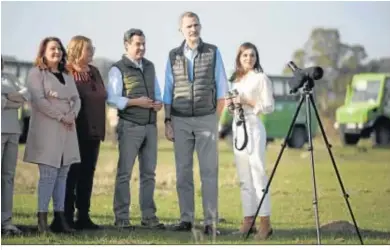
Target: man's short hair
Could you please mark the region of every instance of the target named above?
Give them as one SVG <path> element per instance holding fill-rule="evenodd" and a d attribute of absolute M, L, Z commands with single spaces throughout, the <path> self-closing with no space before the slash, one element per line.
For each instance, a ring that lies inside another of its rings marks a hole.
<path fill-rule="evenodd" d="M 124 35 L 124 42 L 131 41 L 131 39 L 134 35 L 141 36 L 145 37 L 145 36 L 142 30 L 141 29 L 131 28 L 131 29 L 125 32 Z"/>
<path fill-rule="evenodd" d="M 181 27 L 183 18 L 186 17 L 194 17 L 198 20 L 199 24 L 200 22 L 199 16 L 195 13 L 190 11 L 187 11 L 183 13 L 180 16 L 179 23 L 179 27 Z"/>

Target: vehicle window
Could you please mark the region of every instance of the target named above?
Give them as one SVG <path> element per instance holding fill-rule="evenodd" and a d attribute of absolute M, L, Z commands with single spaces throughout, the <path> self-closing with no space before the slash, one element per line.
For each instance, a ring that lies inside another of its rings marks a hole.
<path fill-rule="evenodd" d="M 7 83 L 16 87 L 18 87 L 18 84 L 15 78 L 15 77 L 12 76 L 14 75 L 5 72 L 3 73 L 2 74 L 2 81 L 4 81 L 9 82 Z"/>
<path fill-rule="evenodd" d="M 386 113 L 390 113 L 390 78 L 389 76 L 386 80 L 386 91 L 384 101 L 384 112 Z"/>
<path fill-rule="evenodd" d="M 21 84 L 25 85 L 26 80 L 29 69 L 30 68 L 21 67 L 19 73 L 19 80 Z"/>
<path fill-rule="evenodd" d="M 386 88 L 388 91 L 389 94 L 390 92 L 390 77 L 389 77 L 387 78 L 386 79 Z"/>
<path fill-rule="evenodd" d="M 355 82 L 353 83 L 352 94 L 352 102 L 376 102 L 378 98 L 380 87 L 380 82 L 379 80 L 371 81 L 363 80 L 359 80 L 361 81 Z"/>
<path fill-rule="evenodd" d="M 274 96 L 277 97 L 285 96 L 285 82 L 283 80 L 279 79 L 272 79 L 273 87 Z"/>
<path fill-rule="evenodd" d="M 5 62 L 3 71 L 6 73 L 13 74 L 11 75 L 16 75 L 17 73 L 17 67 L 11 65 L 7 65 Z"/>
<path fill-rule="evenodd" d="M 290 91 L 291 89 L 288 83 L 288 82 L 287 80 L 285 86 L 286 84 L 286 94 L 290 94 Z"/>

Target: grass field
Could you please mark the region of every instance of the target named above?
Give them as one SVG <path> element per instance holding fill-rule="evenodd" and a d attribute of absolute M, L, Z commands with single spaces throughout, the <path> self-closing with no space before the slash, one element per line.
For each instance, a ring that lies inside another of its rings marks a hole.
<path fill-rule="evenodd" d="M 30 230 L 22 237 L 2 238 L 2 244 L 211 244 L 316 244 L 316 235 L 313 204 L 313 189 L 309 153 L 304 150 L 293 150 L 286 148 L 271 186 L 273 236 L 268 241 L 256 242 L 251 238 L 246 241 L 239 236 L 229 234 L 239 227 L 242 217 L 242 213 L 238 181 L 232 153 L 223 141 L 220 145 L 219 186 L 219 215 L 224 219 L 219 225 L 222 235 L 215 239 L 203 236 L 200 232 L 188 233 L 178 233 L 167 230 L 163 231 L 156 231 L 138 228 L 134 231 L 119 231 L 113 227 L 113 192 L 118 154 L 116 147 L 108 144 L 102 146 L 95 178 L 92 202 L 91 215 L 94 221 L 104 226 L 104 229 L 96 232 L 81 232 L 74 236 L 53 235 L 43 236 L 36 235 L 36 209 L 37 205 L 36 190 L 38 175 L 37 167 L 23 162 L 22 159 L 24 147 L 20 146 L 20 151 L 15 184 L 14 213 L 14 223 Z M 370 147 L 346 148 L 336 145 L 332 148 L 344 186 L 350 196 L 350 202 L 365 244 L 390 244 L 390 149 L 374 149 Z M 329 156 L 321 140 L 314 143 L 315 166 L 319 201 L 319 216 L 321 226 L 334 221 L 352 221 L 344 199 Z M 175 182 L 175 171 L 172 144 L 160 139 L 155 197 L 158 210 L 157 214 L 163 222 L 169 224 L 177 222 L 179 214 Z M 322 232 L 322 244 L 360 244 L 356 232 Z M 131 223 L 137 226 L 140 222 L 138 200 L 139 177 L 137 165 L 133 173 L 131 185 L 132 190 Z M 199 228 L 203 213 L 201 205 L 201 190 L 197 160 L 195 160 L 194 176 L 195 186 L 196 217 Z M 267 168 L 270 174 L 280 149 L 280 142 L 268 145 Z"/>

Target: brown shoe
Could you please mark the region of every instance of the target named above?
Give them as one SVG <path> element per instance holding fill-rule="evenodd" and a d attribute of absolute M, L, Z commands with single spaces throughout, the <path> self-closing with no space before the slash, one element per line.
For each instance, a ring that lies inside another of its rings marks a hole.
<path fill-rule="evenodd" d="M 272 229 L 269 216 L 263 216 L 265 217 L 260 217 L 259 227 L 254 237 L 255 240 L 265 240 L 269 238 L 272 234 L 273 233 L 273 229 Z"/>
<path fill-rule="evenodd" d="M 252 222 L 253 224 L 254 216 L 245 216 L 243 220 L 239 230 L 232 233 L 235 234 L 244 234 L 248 233 L 249 230 L 250 234 L 255 233 L 257 232 L 255 225 L 251 228 Z"/>
<path fill-rule="evenodd" d="M 49 228 L 47 220 L 48 214 L 47 212 L 38 212 L 37 215 L 38 232 L 40 233 L 44 233 L 49 232 Z"/>

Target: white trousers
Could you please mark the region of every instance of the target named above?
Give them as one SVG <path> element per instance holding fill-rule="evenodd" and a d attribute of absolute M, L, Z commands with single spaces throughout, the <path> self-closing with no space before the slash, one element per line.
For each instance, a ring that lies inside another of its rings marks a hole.
<path fill-rule="evenodd" d="M 243 214 L 245 216 L 254 216 L 256 212 L 263 194 L 262 190 L 266 187 L 268 180 L 265 167 L 266 133 L 265 127 L 260 119 L 253 114 L 245 115 L 248 138 L 248 142 L 246 148 L 241 151 L 237 150 L 235 146 L 235 139 L 233 139 L 233 144 L 236 168 L 237 168 L 240 185 Z M 237 146 L 239 149 L 244 141 L 244 131 L 243 126 L 236 127 L 236 116 L 233 125 L 233 132 L 234 138 L 237 138 Z M 270 201 L 270 192 L 268 192 L 264 199 L 260 210 L 257 216 L 269 216 L 271 208 Z"/>

